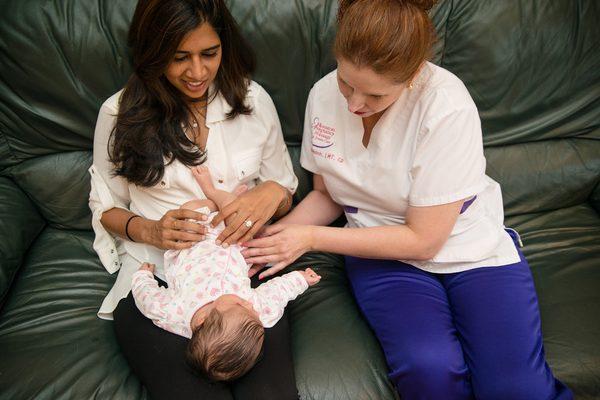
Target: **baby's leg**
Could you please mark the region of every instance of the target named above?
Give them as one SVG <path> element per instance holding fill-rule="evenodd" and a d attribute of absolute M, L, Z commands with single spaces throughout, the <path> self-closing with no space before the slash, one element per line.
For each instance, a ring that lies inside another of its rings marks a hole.
<path fill-rule="evenodd" d="M 205 166 L 202 165 L 192 168 L 193 175 L 197 182 L 208 199 L 214 201 L 219 209 L 223 208 L 233 201 L 237 196 L 234 194 L 215 188 L 213 184 L 209 169 Z"/>
<path fill-rule="evenodd" d="M 217 207 L 215 203 L 211 200 L 207 199 L 196 199 L 187 202 L 180 206 L 180 209 L 187 209 L 194 210 L 198 209 L 202 207 L 208 207 L 211 212 L 217 211 Z"/>

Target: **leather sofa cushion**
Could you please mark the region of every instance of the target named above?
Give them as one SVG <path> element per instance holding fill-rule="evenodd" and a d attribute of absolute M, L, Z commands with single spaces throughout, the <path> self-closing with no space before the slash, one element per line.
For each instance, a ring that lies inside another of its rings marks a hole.
<path fill-rule="evenodd" d="M 2 349 L 0 383 L 3 398 L 19 399 L 34 398 L 69 398 L 73 399 L 98 398 L 140 398 L 142 387 L 132 374 L 116 343 L 112 322 L 98 319 L 96 313 L 100 303 L 114 280 L 100 265 L 92 248 L 93 232 L 70 231 L 45 228 L 30 249 L 27 258 L 0 314 L 0 349 Z"/>
<path fill-rule="evenodd" d="M 525 246 L 523 249 L 531 268 L 536 285 L 542 319 L 542 329 L 547 359 L 556 375 L 574 390 L 577 399 L 597 399 L 600 392 L 600 382 L 597 375 L 600 370 L 600 347 L 597 342 L 600 335 L 600 320 L 597 313 L 600 308 L 600 292 L 597 287 L 600 280 L 600 240 L 600 216 L 588 203 L 544 213 L 527 214 L 510 217 L 506 221 L 506 225 L 517 229 L 520 233 Z"/>
<path fill-rule="evenodd" d="M 67 229 L 91 229 L 91 216 L 88 204 L 90 188 L 90 179 L 88 169 L 92 161 L 91 151 L 73 151 L 46 155 L 25 161 L 8 169 L 5 173 L 17 182 L 23 190 L 32 200 L 43 217 L 51 227 Z"/>
<path fill-rule="evenodd" d="M 0 294 L 0 310 L 15 277 L 26 255 L 27 249 L 44 226 L 44 221 L 29 198 L 12 180 L 0 176 Z"/>

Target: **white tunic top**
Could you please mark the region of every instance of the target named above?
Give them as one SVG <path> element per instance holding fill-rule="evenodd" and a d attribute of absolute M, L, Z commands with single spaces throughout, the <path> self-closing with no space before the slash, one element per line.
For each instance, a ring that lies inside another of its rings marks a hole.
<path fill-rule="evenodd" d="M 187 201 L 205 197 L 189 168 L 177 161 L 166 166 L 162 180 L 153 187 L 141 187 L 128 183 L 124 178 L 112 176 L 114 166 L 108 159 L 107 144 L 116 119 L 121 91 L 105 101 L 100 110 L 94 136 L 93 163 L 89 170 L 91 175 L 91 189 L 89 203 L 93 216 L 92 225 L 96 235 L 93 246 L 105 268 L 112 274 L 120 269 L 118 279 L 104 301 L 98 315 L 109 320 L 120 299 L 126 297 L 131 287 L 131 277 L 142 262 L 150 262 L 156 264 L 156 275 L 164 280 L 163 261 L 164 251 L 149 245 L 132 242 L 115 237 L 105 230 L 100 221 L 103 212 L 118 207 L 129 210 L 146 218 L 158 220 L 169 210 L 178 208 Z M 297 186 L 297 179 L 293 172 L 290 157 L 283 139 L 280 123 L 272 100 L 261 86 L 252 81 L 246 102 L 254 111 L 249 115 L 243 115 L 227 120 L 225 115 L 232 109 L 220 93 L 207 106 L 206 124 L 210 131 L 206 146 L 208 158 L 205 164 L 210 170 L 216 187 L 229 192 L 242 183 L 252 187 L 257 183 L 269 180 L 277 182 L 293 193 Z"/>
<path fill-rule="evenodd" d="M 349 227 L 367 227 L 404 224 L 408 206 L 415 207 L 441 205 L 477 196 L 471 205 L 459 217 L 447 242 L 431 261 L 401 260 L 424 270 L 439 273 L 452 273 L 485 266 L 498 266 L 519 262 L 519 256 L 510 236 L 504 231 L 502 198 L 499 185 L 486 175 L 480 121 L 476 107 L 463 83 L 451 73 L 428 62 L 413 81 L 413 89 L 403 91 L 398 100 L 387 109 L 372 131 L 368 148 L 363 147 L 362 140 L 364 130 L 361 118 L 347 111 L 347 102 L 338 89 L 336 70 L 329 74 L 316 83 L 309 96 L 306 112 L 301 158 L 302 167 L 321 176 L 333 200 L 344 207 Z"/>

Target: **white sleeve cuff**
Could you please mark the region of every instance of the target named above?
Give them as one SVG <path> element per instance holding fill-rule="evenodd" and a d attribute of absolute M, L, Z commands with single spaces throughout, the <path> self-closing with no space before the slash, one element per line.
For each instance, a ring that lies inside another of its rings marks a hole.
<path fill-rule="evenodd" d="M 92 164 L 89 170 L 91 177 L 91 188 L 89 202 L 89 206 L 92 212 L 92 226 L 95 233 L 95 237 L 93 247 L 97 253 L 101 262 L 107 271 L 111 274 L 119 270 L 122 264 L 117 251 L 117 243 L 114 236 L 105 229 L 100 220 L 104 212 L 115 207 L 127 209 L 124 205 L 116 203 L 112 195 L 110 190 L 100 175 Z"/>

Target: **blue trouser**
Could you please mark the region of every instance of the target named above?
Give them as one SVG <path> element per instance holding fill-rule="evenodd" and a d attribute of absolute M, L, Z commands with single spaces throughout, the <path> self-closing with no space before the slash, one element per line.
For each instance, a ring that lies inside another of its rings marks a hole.
<path fill-rule="evenodd" d="M 529 266 L 521 252 L 519 263 L 498 267 L 486 267 L 453 274 L 432 274 L 398 261 L 363 259 L 346 256 L 346 268 L 358 304 L 381 343 L 390 371 L 389 376 L 404 400 L 425 399 L 443 400 L 462 399 L 536 400 L 573 399 L 571 391 L 554 377 L 545 359 L 537 298 Z"/>

